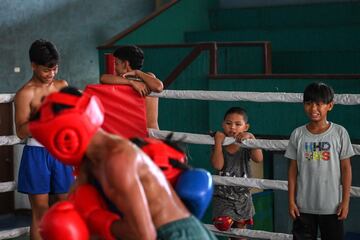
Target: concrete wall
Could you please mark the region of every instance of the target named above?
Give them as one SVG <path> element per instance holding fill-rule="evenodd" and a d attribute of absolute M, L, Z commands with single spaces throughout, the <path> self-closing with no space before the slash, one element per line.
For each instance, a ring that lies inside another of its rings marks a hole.
<path fill-rule="evenodd" d="M 28 50 L 32 42 L 37 39 L 42 38 L 53 41 L 57 46 L 61 54 L 60 70 L 58 76 L 69 81 L 71 85 L 83 88 L 86 84 L 97 82 L 99 77 L 99 67 L 96 47 L 103 43 L 116 34 L 124 30 L 153 11 L 155 6 L 154 1 L 144 0 L 107 0 L 97 1 L 75 0 L 29 0 L 25 1 L 19 0 L 2 0 L 0 11 L 0 36 L 0 93 L 15 92 L 23 83 L 31 78 L 32 74 L 28 57 Z M 14 67 L 20 67 L 20 73 L 14 73 Z"/>

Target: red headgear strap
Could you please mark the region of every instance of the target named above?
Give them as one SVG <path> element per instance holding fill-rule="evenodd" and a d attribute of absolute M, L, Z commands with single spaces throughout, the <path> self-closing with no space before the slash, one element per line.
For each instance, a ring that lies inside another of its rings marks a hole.
<path fill-rule="evenodd" d="M 174 148 L 163 141 L 151 138 L 142 139 L 136 138 L 131 140 L 140 147 L 154 162 L 163 172 L 169 182 L 175 187 L 178 178 L 184 170 L 186 163 L 186 154 L 181 151 Z"/>
<path fill-rule="evenodd" d="M 85 93 L 81 96 L 76 96 L 65 93 L 57 92 L 47 96 L 44 102 L 39 109 L 40 117 L 38 120 L 31 121 L 29 125 L 29 129 L 33 137 L 46 147 L 50 153 L 65 164 L 74 165 L 80 165 L 82 159 L 86 151 L 86 149 L 92 137 L 100 127 L 104 120 L 104 109 L 99 99 L 95 96 L 91 96 Z M 70 107 L 59 111 L 59 113 L 54 113 L 53 108 L 54 104 L 60 104 L 67 105 Z"/>

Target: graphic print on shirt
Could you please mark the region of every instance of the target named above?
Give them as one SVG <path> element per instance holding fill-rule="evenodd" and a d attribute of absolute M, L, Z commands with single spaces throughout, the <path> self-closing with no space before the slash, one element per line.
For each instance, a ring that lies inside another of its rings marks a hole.
<path fill-rule="evenodd" d="M 330 150 L 331 146 L 329 142 L 305 142 L 304 146 L 305 150 L 304 152 L 305 156 L 306 159 L 310 161 L 311 160 L 322 160 L 327 161 L 331 159 L 330 152 Z"/>

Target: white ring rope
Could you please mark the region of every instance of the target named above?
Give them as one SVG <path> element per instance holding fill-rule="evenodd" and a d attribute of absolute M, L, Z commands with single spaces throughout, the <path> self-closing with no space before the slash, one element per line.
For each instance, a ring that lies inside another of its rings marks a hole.
<path fill-rule="evenodd" d="M 189 99 L 206 100 L 229 101 L 243 101 L 266 102 L 302 102 L 303 93 L 295 93 L 273 92 L 250 92 L 228 91 L 213 91 L 191 90 L 165 90 L 161 93 L 151 93 L 150 96 L 154 96 L 162 98 Z M 334 98 L 336 104 L 349 105 L 355 105 L 360 104 L 360 94 L 335 94 Z M 15 94 L 0 94 L 0 103 L 5 103 L 12 102 Z"/>
<path fill-rule="evenodd" d="M 250 92 L 228 91 L 214 91 L 192 90 L 165 90 L 160 93 L 151 93 L 150 96 L 154 96 L 162 98 L 184 99 L 205 100 L 228 101 L 242 101 L 265 102 L 282 102 L 297 103 L 302 102 L 303 94 L 301 93 L 295 93 L 273 92 Z M 360 104 L 360 94 L 335 94 L 334 98 L 335 104 L 348 105 L 356 105 Z"/>
<path fill-rule="evenodd" d="M 168 134 L 173 133 L 174 140 L 180 140 L 186 143 L 197 144 L 201 144 L 214 145 L 214 139 L 209 135 L 199 134 L 180 132 L 175 132 L 163 130 L 152 129 L 148 129 L 149 136 L 160 139 L 165 139 Z M 284 151 L 288 143 L 288 140 L 281 140 L 259 139 L 249 139 L 243 141 L 239 146 L 250 148 L 260 148 L 264 150 L 275 151 Z M 24 143 L 24 141 L 20 139 L 15 135 L 9 136 L 0 136 L 0 145 L 13 145 L 17 144 Z M 235 139 L 230 137 L 226 137 L 224 141 L 223 145 L 227 145 L 235 143 Z M 353 148 L 356 155 L 360 155 L 360 145 L 352 144 Z"/>
<path fill-rule="evenodd" d="M 283 233 L 275 233 L 264 231 L 255 230 L 243 229 L 229 229 L 229 231 L 221 231 L 215 228 L 213 225 L 209 224 L 204 224 L 205 227 L 216 234 L 217 235 L 221 236 L 234 237 L 240 237 L 238 236 L 244 237 L 261 239 L 265 239 L 284 240 L 292 239 L 292 235 Z M 23 227 L 21 228 L 17 228 L 9 230 L 0 231 L 0 239 L 5 239 L 18 237 L 24 234 L 28 234 L 30 230 L 30 227 Z"/>
<path fill-rule="evenodd" d="M 17 228 L 9 230 L 0 231 L 0 239 L 4 239 L 15 238 L 20 236 L 24 234 L 26 234 L 30 232 L 30 227 L 20 227 L 22 228 Z"/>
<path fill-rule="evenodd" d="M 283 233 L 276 233 L 264 231 L 245 229 L 240 229 L 232 228 L 227 231 L 221 231 L 217 229 L 217 228 L 210 224 L 204 224 L 206 228 L 215 233 L 216 235 L 230 237 L 244 237 L 260 239 L 282 240 L 292 240 L 292 235 Z"/>
<path fill-rule="evenodd" d="M 262 179 L 250 178 L 242 178 L 228 177 L 224 177 L 216 175 L 212 175 L 215 184 L 222 185 L 226 185 L 237 186 L 237 185 L 262 189 L 267 189 L 282 190 L 287 191 L 288 189 L 287 185 L 287 181 L 275 180 Z M 16 190 L 16 182 L 4 182 L 0 183 L 0 192 L 7 192 Z M 358 197 L 360 197 L 360 187 L 351 187 L 351 196 Z"/>
<path fill-rule="evenodd" d="M 16 190 L 16 182 L 12 181 L 13 182 L 1 182 L 0 185 L 0 193 L 3 192 L 7 192 Z"/>
<path fill-rule="evenodd" d="M 227 177 L 215 175 L 212 175 L 213 180 L 215 185 L 239 186 L 253 187 L 254 188 L 265 189 L 282 190 L 287 191 L 288 189 L 288 183 L 287 181 L 279 180 L 259 179 L 255 178 L 249 178 L 231 177 Z M 350 190 L 350 196 L 355 197 L 360 197 L 360 187 L 356 187 L 352 186 Z"/>
<path fill-rule="evenodd" d="M 245 140 L 240 144 L 242 147 L 255 148 L 261 148 L 265 150 L 269 150 L 273 151 L 280 150 L 285 150 L 288 140 L 272 140 L 251 139 Z M 197 134 L 178 132 L 173 132 L 173 140 L 180 140 L 187 143 L 198 144 L 203 144 L 214 145 L 214 138 L 208 135 Z M 165 139 L 171 131 L 158 130 L 154 129 L 149 129 L 149 136 L 160 139 Z M 20 139 L 15 136 L 0 136 L 0 145 L 10 145 L 13 143 L 21 143 Z M 0 184 L 0 192 L 4 192 L 11 191 L 15 190 L 15 182 L 4 182 Z M 234 143 L 236 139 L 227 137 L 224 142 L 224 145 L 228 145 Z M 265 185 L 261 185 L 270 181 L 275 181 L 273 180 L 267 180 L 261 179 L 262 183 L 257 186 L 248 186 L 251 187 L 265 188 Z M 360 145 L 353 145 L 355 153 L 360 156 Z M 268 185 L 266 188 L 270 188 L 276 189 L 274 185 Z M 287 190 L 287 185 L 286 188 L 281 188 L 281 190 Z M 356 195 L 358 190 L 353 190 Z M 360 192 L 359 194 L 355 196 L 360 196 Z M 281 185 L 280 181 L 279 183 L 280 187 Z"/>
<path fill-rule="evenodd" d="M 3 145 L 13 145 L 21 143 L 22 143 L 24 142 L 15 135 L 11 135 L 9 136 L 0 136 L 0 146 Z"/>
<path fill-rule="evenodd" d="M 292 235 L 288 234 L 280 233 L 275 233 L 263 231 L 256 230 L 242 229 L 231 229 L 228 231 L 221 231 L 215 228 L 213 225 L 209 224 L 204 224 L 206 228 L 213 232 L 217 235 L 221 236 L 234 237 L 240 237 L 238 236 L 245 237 L 263 239 L 285 240 L 292 239 Z M 30 229 L 30 227 L 24 227 L 20 228 L 17 228 L 9 230 L 0 231 L 0 239 L 5 239 L 18 237 L 24 234 L 25 234 L 29 233 Z"/>
<path fill-rule="evenodd" d="M 292 235 L 288 234 L 280 233 L 275 233 L 263 231 L 256 230 L 242 229 L 231 229 L 228 231 L 221 231 L 215 228 L 213 225 L 209 224 L 204 224 L 205 227 L 216 234 L 217 235 L 221 236 L 234 237 L 240 237 L 238 236 L 252 238 L 264 239 L 285 240 L 292 239 Z M 1 231 L 0 232 L 0 239 L 5 239 L 18 237 L 24 234 L 25 234 L 29 233 L 30 229 L 30 227 L 23 227 L 21 228 L 17 228 L 9 230 Z"/>
<path fill-rule="evenodd" d="M 214 138 L 209 135 L 199 134 L 180 132 L 174 132 L 163 130 L 152 129 L 148 129 L 149 135 L 151 137 L 160 139 L 164 139 L 171 133 L 173 133 L 173 139 L 181 141 L 186 143 L 197 144 L 201 144 L 214 145 Z M 264 150 L 277 151 L 285 151 L 288 144 L 288 140 L 277 140 L 255 139 L 249 139 L 241 141 L 240 146 L 247 148 L 260 148 Z M 226 137 L 224 141 L 223 145 L 228 145 L 236 142 L 234 138 L 230 137 Z M 360 145 L 353 144 L 354 151 L 356 155 L 360 155 Z"/>
<path fill-rule="evenodd" d="M 8 103 L 13 101 L 15 94 L 0 94 L 0 103 Z"/>
<path fill-rule="evenodd" d="M 175 132 L 163 130 L 152 129 L 148 129 L 149 133 L 149 136 L 160 139 L 165 139 L 168 134 L 173 133 L 174 140 L 181 140 L 184 142 L 194 144 L 201 144 L 214 145 L 214 138 L 208 135 L 190 133 L 180 132 Z M 260 148 L 264 150 L 275 151 L 284 151 L 288 143 L 288 140 L 280 140 L 258 139 L 249 139 L 244 141 L 240 144 L 242 147 L 253 148 Z M 9 136 L 0 136 L 0 145 L 12 145 L 19 144 L 24 142 L 15 135 Z M 234 138 L 226 137 L 223 145 L 228 145 L 236 142 Z M 360 155 L 360 145 L 352 144 L 356 155 Z"/>

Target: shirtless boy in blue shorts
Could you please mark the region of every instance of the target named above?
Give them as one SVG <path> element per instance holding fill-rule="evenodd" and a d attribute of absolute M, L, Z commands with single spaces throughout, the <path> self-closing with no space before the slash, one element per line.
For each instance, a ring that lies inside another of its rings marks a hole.
<path fill-rule="evenodd" d="M 58 161 L 39 143 L 34 139 L 30 137 L 28 126 L 30 116 L 37 110 L 40 105 L 43 98 L 51 93 L 55 92 L 69 84 L 64 80 L 55 80 L 54 78 L 58 71 L 59 54 L 55 46 L 50 42 L 43 40 L 37 40 L 30 46 L 29 55 L 33 72 L 32 78 L 16 93 L 15 100 L 15 115 L 16 133 L 19 138 L 28 140 L 23 150 L 18 179 L 18 192 L 29 194 L 28 195 L 32 211 L 32 222 L 30 228 L 30 239 L 41 239 L 38 230 L 38 225 L 43 215 L 49 209 L 49 194 L 54 194 L 55 200 L 59 200 L 66 199 L 66 195 L 73 180 L 72 171 L 71 167 L 64 165 Z"/>

